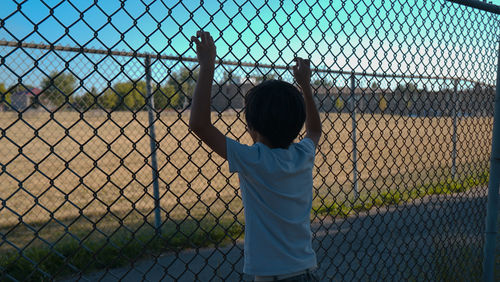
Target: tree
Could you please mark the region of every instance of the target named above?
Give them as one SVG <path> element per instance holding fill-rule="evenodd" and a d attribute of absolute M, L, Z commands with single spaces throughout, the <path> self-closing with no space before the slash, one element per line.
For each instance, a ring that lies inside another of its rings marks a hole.
<path fill-rule="evenodd" d="M 179 92 L 181 98 L 183 101 L 185 97 L 190 97 L 193 95 L 196 82 L 198 78 L 199 71 L 197 69 L 196 71 L 186 68 L 188 67 L 184 67 L 178 71 L 173 73 L 167 82 L 167 85 L 173 86 L 176 92 Z"/>
<path fill-rule="evenodd" d="M 82 110 L 80 111 L 85 111 L 96 107 L 96 103 L 97 91 L 95 87 L 92 87 L 90 91 L 91 92 L 86 92 L 85 94 L 76 96 L 71 96 L 70 99 L 70 103 L 77 109 Z"/>
<path fill-rule="evenodd" d="M 237 84 L 241 83 L 241 77 L 234 74 L 234 70 L 232 69 L 225 72 L 222 79 L 220 80 L 220 84 L 228 83 L 233 84 Z"/>
<path fill-rule="evenodd" d="M 182 98 L 179 92 L 175 90 L 174 86 L 170 85 L 166 85 L 161 87 L 154 92 L 153 96 L 155 109 L 160 110 L 167 108 L 173 108 L 178 109 L 182 108 L 183 104 Z"/>
<path fill-rule="evenodd" d="M 97 102 L 98 101 L 99 106 L 107 110 L 114 110 L 117 108 L 119 99 L 118 95 L 112 90 L 109 87 L 102 95 L 98 96 Z"/>
<path fill-rule="evenodd" d="M 380 94 L 379 97 L 379 107 L 382 112 L 384 112 L 387 107 L 387 102 L 383 94 Z"/>
<path fill-rule="evenodd" d="M 344 102 L 341 96 L 338 96 L 336 100 L 335 101 L 335 106 L 337 109 L 338 110 L 342 110 L 344 106 Z"/>
<path fill-rule="evenodd" d="M 11 96 L 10 92 L 8 93 L 5 87 L 4 83 L 0 83 L 0 110 L 6 105 L 11 103 L 10 95 Z"/>
<path fill-rule="evenodd" d="M 145 81 L 132 81 L 130 82 L 120 82 L 115 84 L 101 95 L 97 99 L 99 105 L 103 108 L 109 110 L 132 110 L 134 111 L 142 109 L 146 104 L 147 100 L 146 87 Z M 167 108 L 181 108 L 183 105 L 180 92 L 176 90 L 174 86 L 168 84 L 164 86 L 153 90 L 153 100 L 155 109 L 160 110 Z M 87 105 L 89 100 L 94 98 L 86 98 L 84 96 L 80 99 L 84 100 Z"/>
<path fill-rule="evenodd" d="M 175 91 L 175 95 L 177 95 L 179 100 L 176 104 L 184 106 L 187 101 L 186 97 L 192 97 L 196 85 L 196 81 L 198 80 L 199 71 L 197 70 L 195 71 L 186 67 L 182 67 L 178 72 L 174 72 L 171 76 L 167 82 L 167 84 L 173 87 Z"/>
<path fill-rule="evenodd" d="M 31 89 L 36 88 L 32 86 L 32 85 L 20 83 L 16 83 L 18 84 L 12 85 L 10 86 L 8 90 L 10 94 L 21 92 L 33 90 Z"/>
<path fill-rule="evenodd" d="M 317 79 L 312 82 L 312 86 L 316 87 L 322 86 L 326 88 L 331 88 L 333 85 L 333 83 L 324 77 L 320 77 L 322 78 Z"/>
<path fill-rule="evenodd" d="M 53 105 L 57 107 L 61 106 L 69 100 L 69 96 L 73 93 L 76 88 L 76 78 L 73 74 L 69 73 L 61 72 L 52 72 L 48 77 L 44 78 L 41 85 L 42 89 L 41 98 L 43 100 L 49 101 Z"/>
<path fill-rule="evenodd" d="M 276 75 L 272 73 L 267 73 L 262 75 L 256 76 L 254 78 L 256 82 L 256 83 L 260 83 L 264 81 L 269 80 L 276 79 Z"/>
<path fill-rule="evenodd" d="M 417 90 L 417 88 L 415 84 L 410 82 L 411 83 L 407 83 L 406 86 L 406 90 L 411 93 L 415 93 Z"/>
<path fill-rule="evenodd" d="M 169 106 L 170 105 L 169 92 L 170 88 L 174 93 L 175 91 L 172 85 L 168 85 L 164 87 L 161 87 L 155 90 L 153 96 L 154 104 L 154 108 L 157 110 L 162 110 Z"/>
<path fill-rule="evenodd" d="M 481 93 L 483 87 L 482 86 L 479 82 L 476 82 L 474 85 L 473 92 L 476 93 Z"/>
<path fill-rule="evenodd" d="M 397 89 L 399 91 L 405 93 L 412 93 L 416 92 L 417 88 L 415 84 L 410 82 L 411 83 L 402 84 L 398 84 Z"/>
<path fill-rule="evenodd" d="M 146 89 L 146 83 L 143 81 L 135 81 L 131 82 L 119 82 L 112 86 L 112 90 L 118 95 L 119 100 L 116 109 L 119 110 L 137 110 L 141 108 L 145 105 Z"/>

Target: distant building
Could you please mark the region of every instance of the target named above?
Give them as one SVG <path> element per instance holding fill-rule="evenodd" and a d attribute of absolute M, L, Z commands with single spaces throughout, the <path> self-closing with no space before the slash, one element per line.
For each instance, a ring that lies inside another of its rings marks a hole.
<path fill-rule="evenodd" d="M 352 111 L 354 104 L 354 97 L 357 101 L 356 107 L 357 111 L 366 112 L 380 112 L 380 101 L 387 90 L 380 89 L 362 88 L 358 87 L 354 89 L 354 93 L 353 94 L 350 87 L 340 87 L 336 86 L 330 87 L 321 86 L 317 87 L 313 87 L 313 94 L 319 111 L 324 112 L 348 112 Z"/>
<path fill-rule="evenodd" d="M 374 89 L 369 87 L 356 87 L 353 92 L 350 87 L 329 86 L 312 86 L 314 99 L 319 112 L 344 113 L 352 113 L 355 99 L 357 113 L 374 114 L 382 114 L 429 117 L 450 116 L 455 114 L 459 116 L 481 115 L 488 116 L 493 114 L 494 92 L 493 87 L 477 87 L 466 89 L 462 89 L 456 93 L 451 89 L 443 89 L 435 91 L 420 89 L 409 90 L 405 89 L 386 89 L 378 87 Z M 220 112 L 233 109 L 240 110 L 244 108 L 245 97 L 250 89 L 255 85 L 252 81 L 247 80 L 239 84 L 227 83 L 220 85 L 216 84 L 212 86 L 211 96 L 212 100 L 212 110 Z"/>
<path fill-rule="evenodd" d="M 14 110 L 19 111 L 23 111 L 25 110 L 32 105 L 32 103 L 33 97 L 39 95 L 42 91 L 38 88 L 31 88 L 33 89 L 22 91 L 16 92 L 11 95 L 11 105 Z"/>
<path fill-rule="evenodd" d="M 247 93 L 254 85 L 250 83 L 237 84 L 229 83 L 231 84 L 216 85 L 218 84 L 213 85 L 211 93 L 212 101 L 212 109 L 220 112 L 231 109 L 235 109 L 238 110 L 243 108 L 245 103 L 245 97 Z"/>

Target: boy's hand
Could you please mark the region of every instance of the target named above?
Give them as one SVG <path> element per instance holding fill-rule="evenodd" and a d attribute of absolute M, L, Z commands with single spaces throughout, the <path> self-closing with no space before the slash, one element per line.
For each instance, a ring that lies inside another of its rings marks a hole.
<path fill-rule="evenodd" d="M 296 59 L 295 58 L 296 64 L 293 68 L 293 74 L 297 82 L 302 89 L 309 87 L 310 87 L 311 73 L 310 64 L 310 60 L 298 57 Z"/>
<path fill-rule="evenodd" d="M 196 45 L 196 52 L 200 66 L 200 70 L 193 96 L 190 115 L 189 124 L 190 129 L 206 144 L 219 155 L 225 159 L 227 158 L 226 145 L 226 137 L 211 123 L 211 113 L 210 109 L 212 85 L 214 77 L 216 50 L 213 39 L 208 32 L 198 31 L 196 35 L 190 38 Z"/>
<path fill-rule="evenodd" d="M 191 37 L 191 41 L 196 44 L 196 51 L 200 67 L 209 67 L 215 65 L 216 49 L 213 39 L 209 32 L 206 32 L 199 30 L 196 35 Z"/>
<path fill-rule="evenodd" d="M 304 59 L 297 57 L 295 60 L 296 64 L 293 68 L 293 72 L 295 79 L 299 85 L 302 91 L 304 98 L 306 113 L 306 119 L 305 123 L 306 127 L 306 136 L 304 137 L 311 139 L 316 146 L 318 144 L 322 134 L 322 130 L 321 123 L 318 111 L 316 107 L 312 93 L 310 84 L 311 76 L 310 62 L 308 59 Z"/>

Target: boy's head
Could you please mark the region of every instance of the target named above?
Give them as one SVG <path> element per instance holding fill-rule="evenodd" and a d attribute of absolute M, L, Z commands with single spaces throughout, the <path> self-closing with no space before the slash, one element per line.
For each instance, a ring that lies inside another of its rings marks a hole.
<path fill-rule="evenodd" d="M 247 94 L 245 100 L 245 117 L 249 129 L 258 133 L 268 141 L 272 148 L 287 148 L 298 135 L 305 121 L 306 116 L 304 98 L 297 88 L 291 84 L 283 81 L 275 80 L 269 80 L 261 83 L 250 90 Z"/>

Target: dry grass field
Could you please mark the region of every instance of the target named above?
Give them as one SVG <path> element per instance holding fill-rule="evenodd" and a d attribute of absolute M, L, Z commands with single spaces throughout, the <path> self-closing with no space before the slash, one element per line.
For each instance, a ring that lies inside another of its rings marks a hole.
<path fill-rule="evenodd" d="M 154 206 L 147 113 L 114 112 L 110 114 L 94 111 L 81 115 L 75 112 L 48 113 L 33 111 L 20 115 L 9 112 L 0 112 L 0 198 L 3 202 L 0 208 L 0 228 L 7 237 L 22 234 L 12 230 L 30 230 L 30 226 L 55 225 L 64 232 L 64 224 L 71 228 L 104 229 L 130 223 L 151 220 Z M 376 193 L 390 189 L 408 189 L 413 185 L 446 179 L 450 174 L 452 143 L 452 119 L 447 117 L 417 118 L 370 114 L 357 116 L 359 189 L 361 193 Z M 208 212 L 231 218 L 242 216 L 237 176 L 229 173 L 225 162 L 201 143 L 189 132 L 187 124 L 188 113 L 163 112 L 155 123 L 159 149 L 157 154 L 162 214 L 163 220 L 203 217 Z M 352 121 L 349 114 L 322 114 L 324 135 L 317 153 L 315 175 L 316 203 L 329 198 L 346 198 L 352 195 Z M 460 169 L 481 169 L 478 164 L 487 165 L 490 150 L 492 117 L 464 117 L 458 122 L 457 162 Z M 213 120 L 223 133 L 249 144 L 251 139 L 245 132 L 242 113 L 227 112 L 213 115 Z"/>

